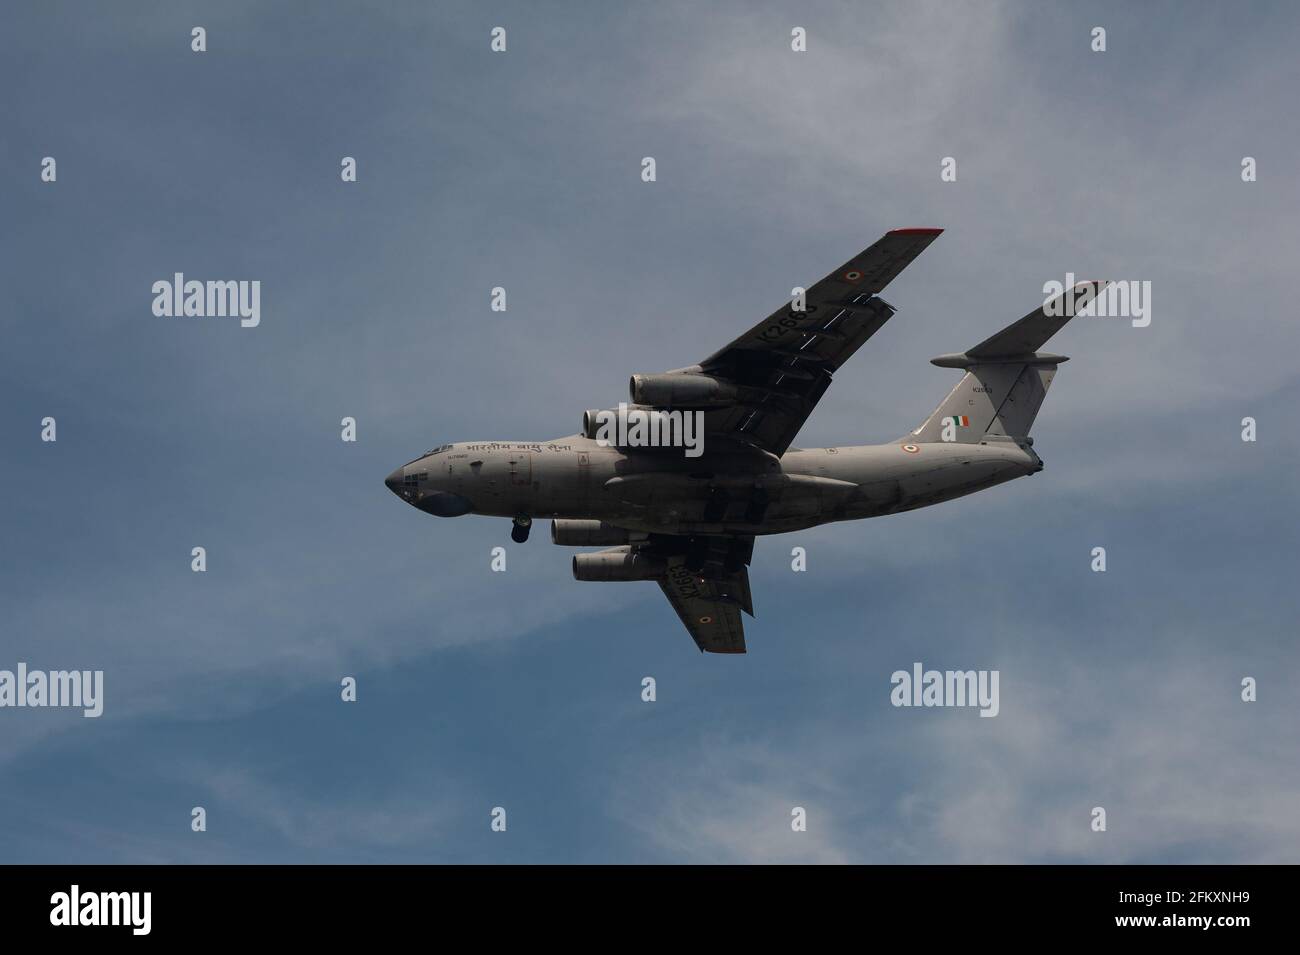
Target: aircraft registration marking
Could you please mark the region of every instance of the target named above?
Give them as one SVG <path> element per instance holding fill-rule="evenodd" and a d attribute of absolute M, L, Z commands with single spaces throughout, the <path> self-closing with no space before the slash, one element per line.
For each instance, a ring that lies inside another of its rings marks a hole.
<path fill-rule="evenodd" d="M 799 330 L 802 324 L 808 320 L 808 315 L 801 319 L 793 316 L 787 316 L 768 326 L 757 336 L 759 340 L 768 343 L 775 342 L 792 331 Z"/>
<path fill-rule="evenodd" d="M 681 564 L 676 564 L 669 567 L 669 578 L 680 596 L 685 599 L 700 599 L 703 595 L 696 586 L 694 575 Z"/>

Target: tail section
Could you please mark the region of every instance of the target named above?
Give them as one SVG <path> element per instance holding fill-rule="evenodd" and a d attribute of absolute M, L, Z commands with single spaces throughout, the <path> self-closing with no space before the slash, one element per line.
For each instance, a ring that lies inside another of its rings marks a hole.
<path fill-rule="evenodd" d="M 918 443 L 949 441 L 964 443 L 977 443 L 987 440 L 990 435 L 1021 439 L 1027 436 L 1052 380 L 1058 363 L 1067 359 L 1062 356 L 1039 355 L 1031 362 L 973 364 L 947 398 L 913 434 L 913 440 Z"/>
<path fill-rule="evenodd" d="M 963 369 L 967 372 L 945 400 L 912 435 L 916 443 L 946 442 L 977 443 L 991 439 L 1023 441 L 1027 437 L 1059 364 L 1069 359 L 1064 356 L 1037 352 L 1041 346 L 1094 298 L 1107 283 L 1085 281 L 966 352 L 940 356 L 931 362 L 937 366 Z"/>

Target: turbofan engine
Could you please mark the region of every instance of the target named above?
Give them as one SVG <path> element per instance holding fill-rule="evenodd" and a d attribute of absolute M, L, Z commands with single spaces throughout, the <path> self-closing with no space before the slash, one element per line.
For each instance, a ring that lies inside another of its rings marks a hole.
<path fill-rule="evenodd" d="M 639 420 L 647 431 L 662 434 L 671 432 L 674 426 L 673 420 L 668 418 L 664 412 L 644 407 L 623 406 L 619 409 L 599 410 L 588 410 L 584 412 L 582 422 L 582 434 L 590 439 L 597 439 L 603 427 L 612 445 L 618 446 L 618 436 L 627 434 Z"/>
<path fill-rule="evenodd" d="M 595 520 L 554 519 L 551 526 L 551 538 L 554 544 L 565 546 L 602 546 L 627 544 L 629 540 L 628 530 Z"/>
<path fill-rule="evenodd" d="M 659 580 L 666 572 L 665 561 L 633 551 L 630 546 L 621 546 L 593 553 L 578 554 L 573 557 L 573 577 L 580 581 L 632 581 Z"/>
<path fill-rule="evenodd" d="M 684 374 L 632 375 L 629 384 L 630 400 L 636 404 L 667 408 L 705 408 L 723 406 L 734 403 L 737 396 L 737 389 L 735 385 L 707 375 L 683 373 Z"/>

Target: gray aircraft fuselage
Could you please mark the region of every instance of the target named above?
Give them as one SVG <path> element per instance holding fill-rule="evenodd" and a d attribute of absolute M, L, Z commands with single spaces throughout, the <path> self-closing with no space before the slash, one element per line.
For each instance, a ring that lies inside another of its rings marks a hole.
<path fill-rule="evenodd" d="M 604 549 L 572 556 L 573 577 L 579 581 L 655 581 L 702 653 L 747 653 L 742 615 L 755 613 L 748 572 L 756 537 L 896 513 L 951 500 L 1043 469 L 1029 432 L 1063 357 L 1039 349 L 1076 314 L 1085 313 L 1107 282 L 1078 282 L 968 350 L 937 356 L 930 363 L 964 373 L 922 425 L 895 441 L 879 445 L 801 449 L 791 445 L 839 370 L 896 312 L 878 294 L 942 232 L 939 228 L 895 228 L 808 289 L 794 288 L 791 301 L 697 364 L 658 374 L 632 374 L 619 410 L 588 410 L 578 434 L 543 442 L 478 442 L 444 445 L 393 471 L 384 482 L 399 498 L 430 515 L 452 517 L 471 513 L 512 519 L 511 540 L 526 541 L 534 518 L 550 517 L 553 544 Z"/>
<path fill-rule="evenodd" d="M 384 483 L 412 506 L 438 516 L 475 514 L 516 519 L 547 518 L 599 520 L 640 532 L 668 534 L 779 534 L 827 523 L 891 514 L 954 499 L 1041 470 L 1042 463 L 1033 451 L 1011 440 L 989 440 L 983 443 L 909 443 L 907 438 L 881 445 L 788 450 L 781 458 L 758 449 L 705 437 L 703 455 L 689 459 L 680 448 L 619 449 L 580 434 L 545 442 L 469 442 L 443 446 L 393 471 Z M 756 493 L 765 501 L 761 513 L 751 509 Z"/>

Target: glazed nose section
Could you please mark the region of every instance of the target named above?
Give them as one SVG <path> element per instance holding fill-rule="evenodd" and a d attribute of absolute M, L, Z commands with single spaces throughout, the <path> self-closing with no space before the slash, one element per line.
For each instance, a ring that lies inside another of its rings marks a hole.
<path fill-rule="evenodd" d="M 403 474 L 403 469 L 399 467 L 389 474 L 385 479 L 385 484 L 388 489 L 397 495 L 401 493 L 404 475 Z"/>

